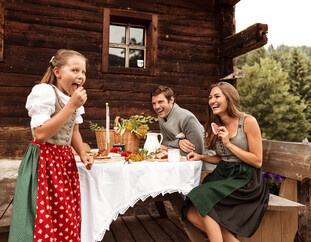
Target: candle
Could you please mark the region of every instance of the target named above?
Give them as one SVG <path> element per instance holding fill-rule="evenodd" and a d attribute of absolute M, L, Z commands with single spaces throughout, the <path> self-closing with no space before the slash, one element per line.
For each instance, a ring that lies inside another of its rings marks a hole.
<path fill-rule="evenodd" d="M 109 107 L 107 102 L 106 104 L 106 150 L 108 150 L 108 145 L 110 142 L 109 131 L 110 127 L 109 126 L 110 122 L 109 111 Z"/>

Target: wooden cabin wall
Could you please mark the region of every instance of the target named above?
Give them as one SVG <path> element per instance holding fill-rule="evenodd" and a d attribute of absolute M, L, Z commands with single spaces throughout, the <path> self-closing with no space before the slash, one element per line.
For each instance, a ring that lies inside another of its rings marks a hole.
<path fill-rule="evenodd" d="M 78 51 L 85 55 L 89 61 L 89 67 L 87 71 L 87 81 L 85 85 L 88 97 L 85 107 L 84 123 L 80 127 L 83 138 L 92 147 L 96 147 L 95 134 L 89 130 L 89 121 L 101 124 L 105 123 L 105 103 L 108 102 L 110 107 L 111 121 L 117 115 L 127 118 L 134 114 L 143 112 L 147 115 L 155 116 L 151 104 L 150 93 L 157 85 L 162 84 L 170 86 L 177 93 L 176 102 L 181 106 L 193 112 L 203 124 L 205 117 L 205 112 L 207 101 L 207 89 L 209 85 L 219 79 L 218 53 L 219 49 L 219 30 L 217 14 L 212 10 L 204 9 L 199 0 L 195 2 L 178 0 L 167 1 L 161 0 L 132 1 L 108 0 L 61 1 L 53 0 L 27 0 L 23 1 L 5 1 L 4 8 L 4 55 L 3 60 L 0 64 L 0 133 L 1 137 L 0 150 L 0 158 L 21 157 L 31 139 L 29 127 L 30 119 L 25 108 L 26 99 L 33 86 L 40 81 L 47 67 L 50 59 L 58 49 L 64 48 Z M 142 12 L 154 13 L 158 14 L 156 76 L 146 76 L 102 73 L 101 69 L 103 14 L 104 7 Z M 154 123 L 150 129 L 157 130 L 158 126 Z"/>

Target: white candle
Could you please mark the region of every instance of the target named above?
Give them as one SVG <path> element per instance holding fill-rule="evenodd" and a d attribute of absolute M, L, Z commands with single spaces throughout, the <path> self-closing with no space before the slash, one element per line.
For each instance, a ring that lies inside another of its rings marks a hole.
<path fill-rule="evenodd" d="M 108 151 L 108 145 L 110 142 L 109 131 L 110 127 L 109 126 L 110 122 L 109 111 L 109 107 L 107 102 L 106 105 L 106 147 Z"/>

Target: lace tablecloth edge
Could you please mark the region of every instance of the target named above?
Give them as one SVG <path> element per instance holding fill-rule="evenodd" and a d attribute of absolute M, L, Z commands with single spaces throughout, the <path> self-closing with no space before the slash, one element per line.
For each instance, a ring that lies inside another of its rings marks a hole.
<path fill-rule="evenodd" d="M 142 195 L 133 200 L 129 201 L 129 203 L 122 208 L 121 208 L 111 216 L 111 219 L 109 219 L 109 225 L 104 228 L 103 232 L 101 232 L 98 236 L 94 237 L 97 238 L 96 241 L 102 241 L 107 230 L 109 230 L 110 224 L 118 218 L 119 214 L 124 214 L 129 208 L 134 206 L 139 200 L 145 201 L 148 197 L 152 197 L 153 198 L 161 194 L 163 195 L 167 194 L 171 194 L 176 192 L 180 193 L 184 195 L 186 195 L 191 191 L 188 189 L 186 190 L 182 189 L 178 188 L 180 189 L 174 189 L 162 190 L 158 192 L 156 192 L 150 193 L 146 195 Z"/>

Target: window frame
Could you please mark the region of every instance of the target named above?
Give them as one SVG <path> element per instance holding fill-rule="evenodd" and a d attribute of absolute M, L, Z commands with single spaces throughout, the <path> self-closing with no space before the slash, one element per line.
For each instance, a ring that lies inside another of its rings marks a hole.
<path fill-rule="evenodd" d="M 157 45 L 157 29 L 158 17 L 156 14 L 137 12 L 122 10 L 112 9 L 108 8 L 104 8 L 103 13 L 103 35 L 102 58 L 102 72 L 107 73 L 136 74 L 134 75 L 148 75 L 155 76 L 155 68 Z M 110 24 L 114 23 L 131 24 L 131 25 L 144 26 L 146 27 L 145 32 L 146 38 L 145 67 L 143 68 L 125 67 L 109 66 L 109 49 L 110 45 L 109 40 L 109 34 Z"/>

